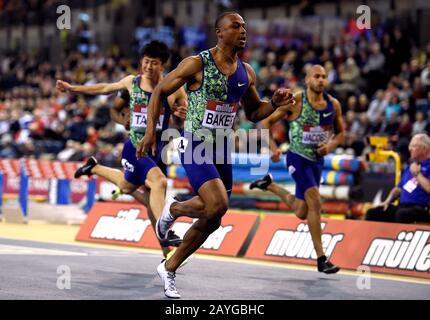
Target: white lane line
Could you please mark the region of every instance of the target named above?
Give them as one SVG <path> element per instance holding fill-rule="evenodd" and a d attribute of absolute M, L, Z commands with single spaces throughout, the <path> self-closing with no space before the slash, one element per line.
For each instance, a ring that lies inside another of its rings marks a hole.
<path fill-rule="evenodd" d="M 273 267 L 283 269 L 306 271 L 317 273 L 316 266 L 307 265 L 303 265 L 288 263 L 265 260 L 257 260 L 249 258 L 230 257 L 210 255 L 200 254 L 194 254 L 193 257 L 199 259 L 206 260 L 210 260 L 242 264 L 266 267 Z M 417 278 L 399 275 L 378 273 L 379 272 L 372 272 L 371 277 L 376 279 L 392 281 L 403 282 L 418 284 L 430 285 L 430 280 L 423 278 Z M 348 276 L 357 277 L 361 276 L 356 271 L 347 269 L 343 269 L 337 274 Z M 330 275 L 334 277 L 336 275 Z"/>
<path fill-rule="evenodd" d="M 316 267 L 308 265 L 302 265 L 282 262 L 263 260 L 259 260 L 241 257 L 230 257 L 196 253 L 191 256 L 192 258 L 207 260 L 212 260 L 250 265 L 273 267 L 282 269 L 299 270 L 303 271 L 316 272 Z M 141 253 L 161 256 L 161 251 L 157 249 L 121 246 L 116 245 L 76 241 L 62 241 L 64 242 L 55 241 L 27 240 L 29 241 L 33 241 L 41 243 L 60 244 L 65 244 L 70 246 L 74 246 L 90 248 L 111 249 L 109 250 L 136 252 Z M 390 274 L 385 274 L 377 272 L 372 272 L 372 278 L 384 280 L 409 283 L 430 285 L 430 280 L 423 278 L 417 278 L 406 276 Z M 352 270 L 342 269 L 338 274 L 355 277 L 361 276 L 356 271 Z M 89 255 L 80 253 L 77 255 Z M 0 247 L 0 256 L 1 252 L 1 244 Z"/>
<path fill-rule="evenodd" d="M 0 244 L 0 255 L 41 255 L 64 256 L 86 256 L 89 254 L 85 253 L 78 252 L 59 250 L 30 247 L 20 246 L 8 245 L 4 245 Z"/>

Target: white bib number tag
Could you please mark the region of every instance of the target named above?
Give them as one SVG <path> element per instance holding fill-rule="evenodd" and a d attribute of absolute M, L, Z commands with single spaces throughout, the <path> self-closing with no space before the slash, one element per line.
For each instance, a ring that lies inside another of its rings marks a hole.
<path fill-rule="evenodd" d="M 184 153 L 185 153 L 186 150 L 188 145 L 188 139 L 187 139 L 183 137 L 178 137 L 180 138 L 173 139 L 173 143 L 174 149 L 179 150 L 179 152 Z"/>
<path fill-rule="evenodd" d="M 319 144 L 328 142 L 328 141 L 330 137 L 330 132 L 331 126 L 315 126 L 317 127 L 309 126 L 304 126 L 303 130 L 302 139 L 302 143 L 308 145 L 317 145 Z"/>
<path fill-rule="evenodd" d="M 132 125 L 133 127 L 142 128 L 146 128 L 147 126 L 147 107 L 143 105 L 136 105 L 134 108 L 133 116 L 132 121 Z M 162 126 L 164 119 L 164 117 L 163 110 L 160 115 L 159 119 L 156 125 L 156 130 L 162 130 Z"/>
<path fill-rule="evenodd" d="M 229 103 L 219 102 L 211 100 L 208 100 L 207 106 L 203 120 L 202 126 L 206 128 L 215 129 L 231 129 L 233 126 L 238 107 L 238 103 Z"/>

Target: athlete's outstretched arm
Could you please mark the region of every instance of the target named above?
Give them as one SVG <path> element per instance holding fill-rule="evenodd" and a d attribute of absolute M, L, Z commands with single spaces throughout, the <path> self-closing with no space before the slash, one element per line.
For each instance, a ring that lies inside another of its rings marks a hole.
<path fill-rule="evenodd" d="M 69 92 L 87 94 L 91 95 L 108 94 L 122 90 L 127 89 L 131 87 L 132 80 L 134 76 L 131 75 L 124 78 L 117 82 L 113 83 L 103 83 L 92 85 L 73 85 L 67 82 L 61 80 L 57 80 L 56 87 L 59 91 L 64 92 Z"/>
<path fill-rule="evenodd" d="M 277 143 L 275 141 L 272 136 L 272 131 L 270 130 L 273 124 L 274 124 L 286 116 L 289 110 L 289 106 L 282 106 L 277 109 L 267 118 L 262 121 L 262 128 L 268 130 L 269 130 L 269 142 L 270 150 L 272 154 L 271 159 L 275 162 L 279 162 L 282 154 L 282 152 L 278 147 Z"/>
<path fill-rule="evenodd" d="M 289 89 L 283 88 L 277 89 L 272 98 L 271 101 L 262 101 L 259 96 L 256 87 L 256 75 L 253 69 L 247 64 L 245 64 L 250 78 L 250 85 L 248 89 L 245 93 L 241 100 L 243 106 L 247 117 L 250 121 L 255 122 L 261 121 L 266 118 L 270 115 L 279 107 L 285 105 L 291 104 L 294 100 L 292 95 Z"/>
<path fill-rule="evenodd" d="M 157 85 L 152 94 L 148 107 L 148 119 L 147 126 L 144 138 L 138 144 L 135 157 L 140 158 L 148 154 L 151 149 L 154 156 L 156 152 L 156 143 L 155 134 L 156 124 L 159 118 L 163 99 L 174 93 L 186 83 L 192 82 L 197 73 L 201 71 L 201 59 L 197 56 L 193 56 L 185 59 L 179 64 L 177 68 L 172 71 Z"/>
<path fill-rule="evenodd" d="M 329 153 L 336 149 L 336 147 L 344 143 L 345 137 L 345 131 L 342 118 L 342 111 L 341 106 L 338 100 L 333 98 L 332 102 L 334 109 L 336 115 L 334 123 L 334 131 L 335 135 L 332 137 L 328 143 L 320 145 L 316 152 L 321 156 L 324 156 Z"/>
<path fill-rule="evenodd" d="M 300 93 L 296 93 L 294 96 L 294 103 L 287 105 L 281 106 L 275 110 L 272 114 L 261 122 L 263 129 L 269 129 L 269 143 L 270 149 L 272 153 L 272 161 L 276 162 L 280 161 L 280 157 L 282 154 L 281 150 L 278 147 L 276 143 L 272 137 L 272 132 L 270 129 L 275 123 L 284 118 L 290 112 L 294 112 L 293 108 L 298 105 L 299 105 Z"/>
<path fill-rule="evenodd" d="M 270 116 L 262 120 L 262 127 L 266 129 L 270 129 L 274 124 L 285 117 L 290 109 L 290 107 L 288 106 L 282 106 L 278 108 L 270 115 Z"/>

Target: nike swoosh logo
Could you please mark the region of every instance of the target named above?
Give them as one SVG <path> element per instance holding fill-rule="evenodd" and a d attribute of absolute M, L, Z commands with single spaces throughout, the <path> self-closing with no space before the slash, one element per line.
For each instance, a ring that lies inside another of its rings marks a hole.
<path fill-rule="evenodd" d="M 323 117 L 327 117 L 331 115 L 333 113 L 331 112 L 329 113 L 323 113 Z"/>
<path fill-rule="evenodd" d="M 238 82 L 238 87 L 242 87 L 243 86 L 247 84 L 245 83 L 241 83 L 243 84 L 239 83 Z"/>

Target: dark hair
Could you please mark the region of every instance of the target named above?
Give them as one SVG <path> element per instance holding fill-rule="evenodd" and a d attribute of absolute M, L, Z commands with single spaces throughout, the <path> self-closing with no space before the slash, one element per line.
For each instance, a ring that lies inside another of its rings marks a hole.
<path fill-rule="evenodd" d="M 150 58 L 158 58 L 161 60 L 162 64 L 165 64 L 168 60 L 170 56 L 170 51 L 167 45 L 163 42 L 156 40 L 154 40 L 144 46 L 141 52 L 140 56 L 140 60 L 141 60 L 146 56 Z"/>
<path fill-rule="evenodd" d="M 228 11 L 221 13 L 216 19 L 214 27 L 216 28 L 214 29 L 218 29 L 219 27 L 220 22 L 222 21 L 224 17 L 229 16 L 227 15 L 239 14 L 238 12 L 234 11 Z"/>

